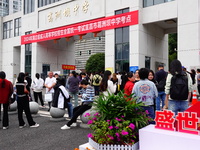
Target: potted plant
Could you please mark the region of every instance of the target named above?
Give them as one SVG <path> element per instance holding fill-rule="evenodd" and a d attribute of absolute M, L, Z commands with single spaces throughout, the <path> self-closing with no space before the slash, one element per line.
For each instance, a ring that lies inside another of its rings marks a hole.
<path fill-rule="evenodd" d="M 96 149 L 100 149 L 100 147 L 103 147 L 102 144 L 107 145 L 113 145 L 110 147 L 116 147 L 123 146 L 124 148 L 133 147 L 135 143 L 139 142 L 139 129 L 149 124 L 147 123 L 152 119 L 147 116 L 148 112 L 143 110 L 141 106 L 144 104 L 140 103 L 136 103 L 136 98 L 132 98 L 132 99 L 128 101 L 129 97 L 125 96 L 123 92 L 119 92 L 117 95 L 111 94 L 107 96 L 101 95 L 94 101 L 93 105 L 96 112 L 98 112 L 93 115 L 92 115 L 88 113 L 84 115 L 91 118 L 88 122 L 88 123 L 92 131 L 92 133 L 88 134 L 89 140 L 90 145 L 91 145 Z"/>

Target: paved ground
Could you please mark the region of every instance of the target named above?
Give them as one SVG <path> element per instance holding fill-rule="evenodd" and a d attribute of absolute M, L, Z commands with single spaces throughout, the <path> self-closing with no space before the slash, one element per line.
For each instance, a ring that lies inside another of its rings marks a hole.
<path fill-rule="evenodd" d="M 87 134 L 91 131 L 88 129 L 84 129 L 79 127 L 74 127 L 69 130 L 61 130 L 60 127 L 64 125 L 67 121 L 68 120 L 64 121 L 54 122 L 50 121 L 50 116 L 48 111 L 47 113 L 47 108 L 40 108 L 39 115 L 34 117 L 34 121 L 40 124 L 40 127 L 36 128 L 31 128 L 27 126 L 23 129 L 19 129 L 18 124 L 17 114 L 15 114 L 9 115 L 9 123 L 10 121 L 9 129 L 5 130 L 2 129 L 2 125 L 1 125 L 0 126 L 0 150 L 74 150 L 74 148 L 78 148 L 81 144 L 87 143 Z M 27 125 L 27 121 L 25 116 L 24 115 L 24 119 Z M 1 124 L 3 123 L 1 121 L 0 124 Z"/>

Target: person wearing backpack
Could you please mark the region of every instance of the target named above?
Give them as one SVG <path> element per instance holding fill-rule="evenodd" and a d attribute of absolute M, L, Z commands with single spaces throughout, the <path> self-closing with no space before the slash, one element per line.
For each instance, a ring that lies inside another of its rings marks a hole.
<path fill-rule="evenodd" d="M 170 65 L 170 70 L 166 80 L 165 93 L 166 93 L 165 104 L 164 109 L 167 109 L 173 111 L 176 116 L 178 112 L 182 112 L 186 110 L 188 108 L 189 104 L 189 100 L 191 96 L 192 88 L 192 80 L 189 74 L 183 71 L 181 62 L 178 60 L 173 60 Z"/>
<path fill-rule="evenodd" d="M 164 107 L 165 97 L 166 97 L 165 90 L 165 86 L 166 82 L 167 72 L 164 71 L 164 66 L 163 64 L 159 64 L 158 69 L 158 70 L 155 74 L 155 80 L 156 80 L 158 84 L 157 83 L 158 97 L 156 97 L 156 110 L 160 110 L 161 109 L 160 104 L 162 104 L 162 108 Z"/>
<path fill-rule="evenodd" d="M 98 95 L 99 95 L 99 88 L 102 78 L 99 74 L 100 73 L 96 72 L 92 79 L 92 85 L 94 86 L 95 92 L 95 96 Z"/>

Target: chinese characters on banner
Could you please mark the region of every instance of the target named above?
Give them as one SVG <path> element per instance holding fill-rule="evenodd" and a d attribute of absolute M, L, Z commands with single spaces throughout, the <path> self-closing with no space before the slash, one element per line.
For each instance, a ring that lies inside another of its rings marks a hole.
<path fill-rule="evenodd" d="M 173 112 L 168 110 L 163 110 L 165 111 L 156 111 L 156 116 L 155 121 L 156 123 L 155 128 L 167 130 L 174 131 L 176 130 L 176 127 L 178 131 L 181 132 L 199 135 L 199 131 L 197 130 L 198 126 L 197 126 L 199 122 L 199 118 L 197 117 L 197 113 L 193 112 L 189 113 L 190 112 L 178 112 L 178 114 L 174 119 L 174 115 L 175 116 Z M 177 126 L 175 126 L 175 121 L 177 121 Z"/>
<path fill-rule="evenodd" d="M 64 70 L 75 70 L 76 68 L 76 66 L 72 65 L 64 65 L 63 63 L 62 68 Z"/>
<path fill-rule="evenodd" d="M 44 41 L 48 40 L 57 39 L 65 37 L 69 37 L 71 36 L 84 34 L 92 32 L 96 32 L 99 31 L 112 29 L 127 26 L 134 25 L 138 24 L 138 11 L 133 11 L 131 12 L 130 12 L 113 16 L 96 19 L 84 22 L 66 26 L 62 27 L 60 27 L 44 31 L 26 35 L 21 36 L 21 44 L 26 44 L 31 43 Z"/>

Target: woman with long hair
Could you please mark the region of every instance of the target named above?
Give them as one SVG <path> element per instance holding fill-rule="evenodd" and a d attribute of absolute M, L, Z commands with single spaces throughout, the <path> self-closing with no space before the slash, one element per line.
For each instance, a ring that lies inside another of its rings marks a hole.
<path fill-rule="evenodd" d="M 139 70 L 140 69 L 136 70 L 134 76 L 135 74 L 135 83 L 139 81 L 140 79 L 139 74 Z"/>
<path fill-rule="evenodd" d="M 33 81 L 32 86 L 31 86 L 33 90 L 35 102 L 39 103 L 38 102 L 38 96 L 40 100 L 40 102 L 42 107 L 44 107 L 44 102 L 42 97 L 42 93 L 44 84 L 44 80 L 41 78 L 40 77 L 39 73 L 36 73 L 35 76 L 36 77 Z"/>
<path fill-rule="evenodd" d="M 130 95 L 131 95 L 133 87 L 134 87 L 134 83 L 135 79 L 134 74 L 132 72 L 128 72 L 126 76 L 127 77 L 127 81 L 124 88 L 124 95 L 125 93 L 128 98 Z M 128 100 L 132 99 L 130 98 L 126 99 Z"/>
<path fill-rule="evenodd" d="M 9 104 L 9 100 L 13 92 L 13 86 L 11 82 L 6 79 L 5 80 L 6 76 L 5 72 L 1 71 L 0 74 L 0 104 L 3 104 L 3 119 L 2 126 L 3 124 L 3 129 L 8 129 L 9 124 L 8 111 Z"/>
<path fill-rule="evenodd" d="M 155 74 L 153 70 L 149 70 L 148 80 L 152 81 L 152 83 L 153 81 L 155 85 L 157 85 L 157 81 L 155 79 Z"/>
<path fill-rule="evenodd" d="M 111 80 L 113 83 L 114 84 L 118 85 L 118 80 L 117 75 L 118 74 L 114 73 L 113 72 Z M 116 90 L 114 94 L 117 94 L 118 92 L 118 87 L 117 85 Z"/>
<path fill-rule="evenodd" d="M 22 72 L 20 72 L 17 79 L 16 88 L 17 98 L 18 96 L 17 101 L 18 114 L 19 128 L 22 128 L 26 126 L 26 125 L 23 119 L 23 111 L 25 112 L 28 123 L 30 127 L 39 127 L 39 124 L 35 123 L 37 122 L 34 122 L 30 112 L 29 99 L 29 92 L 26 87 L 27 87 L 27 84 L 24 79 L 25 79 L 25 74 Z"/>
<path fill-rule="evenodd" d="M 70 97 L 68 92 L 65 87 L 66 81 L 66 79 L 62 77 L 59 77 L 55 80 L 57 80 L 57 82 L 55 86 L 54 85 L 54 90 L 55 92 L 54 97 L 52 102 L 52 106 L 58 108 L 63 109 L 68 108 L 68 114 L 70 119 L 73 115 L 73 107 L 71 103 L 70 102 Z"/>
<path fill-rule="evenodd" d="M 115 83 L 114 85 L 112 81 L 111 80 L 111 71 L 107 70 L 104 72 L 104 75 L 100 85 L 100 89 L 102 93 L 106 96 L 109 94 L 107 93 L 113 94 L 117 91 L 116 90 L 117 85 Z"/>
<path fill-rule="evenodd" d="M 70 96 L 74 98 L 74 107 L 77 107 L 78 105 L 78 100 L 79 86 L 80 81 L 78 77 L 76 72 L 74 71 L 72 71 L 70 76 L 68 80 L 68 84 L 69 88 L 68 88 Z"/>
<path fill-rule="evenodd" d="M 178 112 L 182 112 L 186 110 L 188 107 L 189 103 L 188 101 L 190 98 L 192 90 L 192 80 L 189 74 L 188 74 L 182 70 L 182 65 L 180 61 L 178 60 L 173 60 L 170 65 L 170 68 L 169 73 L 166 80 L 165 93 L 166 93 L 165 104 L 164 109 L 168 109 L 176 113 L 175 114 L 176 116 Z M 178 85 L 176 81 L 181 81 L 181 85 L 182 85 L 181 89 L 180 89 Z M 174 96 L 174 92 L 180 91 L 179 90 L 183 91 L 181 92 L 183 93 L 175 94 Z M 176 90 L 174 90 L 174 87 L 176 87 Z M 186 83 L 187 84 L 182 84 L 184 83 Z M 178 96 L 179 98 L 176 97 Z"/>

